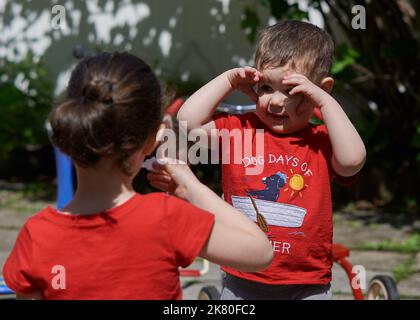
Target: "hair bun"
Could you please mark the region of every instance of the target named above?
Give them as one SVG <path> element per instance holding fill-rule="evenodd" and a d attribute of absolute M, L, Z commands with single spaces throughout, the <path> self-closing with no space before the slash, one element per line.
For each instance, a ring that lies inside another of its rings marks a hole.
<path fill-rule="evenodd" d="M 83 90 L 83 96 L 86 102 L 90 103 L 91 102 L 98 102 L 110 105 L 113 103 L 113 99 L 112 94 L 113 85 L 111 81 L 107 80 L 102 80 L 92 79 L 85 87 Z"/>

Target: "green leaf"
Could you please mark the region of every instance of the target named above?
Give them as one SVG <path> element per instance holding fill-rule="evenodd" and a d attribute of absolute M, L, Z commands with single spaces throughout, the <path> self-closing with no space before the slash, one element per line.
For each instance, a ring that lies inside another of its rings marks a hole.
<path fill-rule="evenodd" d="M 345 59 L 340 61 L 336 61 L 333 65 L 331 69 L 331 73 L 334 75 L 335 75 L 341 72 L 346 68 L 354 63 L 355 61 L 354 59 L 350 57 L 346 57 Z"/>
<path fill-rule="evenodd" d="M 256 38 L 257 32 L 258 29 L 261 23 L 259 18 L 254 9 L 248 6 L 246 6 L 244 12 L 244 17 L 241 21 L 241 27 L 244 31 L 248 32 L 246 34 L 248 40 L 252 43 L 254 43 Z"/>
<path fill-rule="evenodd" d="M 415 135 L 413 137 L 411 141 L 411 146 L 414 148 L 420 148 L 420 126 L 417 126 Z"/>
<path fill-rule="evenodd" d="M 342 43 L 343 44 L 338 45 L 336 49 L 336 60 L 332 67 L 331 71 L 333 75 L 336 75 L 342 72 L 348 67 L 356 62 L 360 55 L 358 51 L 355 49 L 351 47 L 346 44 Z"/>
<path fill-rule="evenodd" d="M 271 13 L 276 19 L 280 19 L 286 16 L 289 11 L 289 4 L 286 2 L 288 1 L 280 0 L 270 0 L 270 5 Z"/>
<path fill-rule="evenodd" d="M 271 4 L 271 1 L 269 0 L 260 0 L 260 4 L 265 7 L 270 8 Z"/>

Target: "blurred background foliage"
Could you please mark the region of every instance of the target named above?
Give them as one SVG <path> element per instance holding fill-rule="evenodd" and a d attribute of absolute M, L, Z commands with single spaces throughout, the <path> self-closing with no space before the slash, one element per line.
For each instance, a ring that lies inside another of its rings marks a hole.
<path fill-rule="evenodd" d="M 52 83 L 46 68 L 40 60 L 29 53 L 25 58 L 17 62 L 4 59 L 0 59 L 0 179 L 6 179 L 10 181 L 23 181 L 27 182 L 40 181 L 47 179 L 51 184 L 51 180 L 54 176 L 54 162 L 52 150 L 49 144 L 45 124 L 46 118 L 53 103 Z"/>
<path fill-rule="evenodd" d="M 420 109 L 419 40 L 420 20 L 418 16 L 420 2 L 404 0 L 378 1 L 325 0 L 321 1 L 307 0 L 305 8 L 292 1 L 280 0 L 262 0 L 248 1 L 234 0 L 242 3 L 243 12 L 239 27 L 244 31 L 247 41 L 254 45 L 259 29 L 267 24 L 266 13 L 270 14 L 272 20 L 293 19 L 307 19 L 311 10 L 316 10 L 322 15 L 326 30 L 332 35 L 336 45 L 335 61 L 332 72 L 336 82 L 334 93 L 349 114 L 364 140 L 368 151 L 367 163 L 360 174 L 359 182 L 348 188 L 334 187 L 334 203 L 337 208 L 352 203 L 364 203 L 369 208 L 394 208 L 399 211 L 417 214 L 420 202 L 417 184 L 420 179 Z M 0 65 L 0 179 L 14 179 L 33 180 L 45 175 L 52 179 L 54 175 L 53 154 L 49 148 L 44 122 L 53 102 L 52 81 L 42 63 L 31 54 L 19 62 L 12 62 L 2 58 Z M 208 79 L 191 78 L 187 81 L 180 81 L 178 77 L 164 73 L 162 81 L 178 96 L 189 95 Z M 215 165 L 201 165 L 193 167 L 198 176 L 216 191 L 220 191 L 220 172 Z M 351 8 L 356 5 L 363 5 L 366 10 L 366 29 L 353 29 L 351 24 L 354 14 Z M 137 190 L 149 192 L 151 188 L 145 183 L 144 172 L 136 180 Z M 20 160 L 31 158 L 36 151 L 40 153 L 32 159 L 37 165 L 30 167 L 23 165 L 17 166 Z"/>
<path fill-rule="evenodd" d="M 0 157 L 4 158 L 8 158 L 13 150 L 21 148 L 27 148 L 34 147 L 47 143 L 47 138 L 45 127 L 45 120 L 53 101 L 51 80 L 50 80 L 43 64 L 35 59 L 33 55 L 29 55 L 20 62 L 12 62 L 5 59 L 0 61 L 0 117 L 3 121 L 0 121 Z"/>

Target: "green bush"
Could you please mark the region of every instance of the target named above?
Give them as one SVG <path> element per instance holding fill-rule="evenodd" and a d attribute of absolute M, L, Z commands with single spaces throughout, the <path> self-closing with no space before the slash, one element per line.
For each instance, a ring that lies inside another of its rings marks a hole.
<path fill-rule="evenodd" d="M 0 61 L 0 158 L 8 158 L 13 150 L 35 146 L 42 145 L 48 142 L 45 126 L 45 120 L 51 108 L 53 96 L 52 91 L 52 86 L 47 74 L 45 67 L 33 55 L 29 55 L 20 62 L 15 62 L 4 59 Z"/>

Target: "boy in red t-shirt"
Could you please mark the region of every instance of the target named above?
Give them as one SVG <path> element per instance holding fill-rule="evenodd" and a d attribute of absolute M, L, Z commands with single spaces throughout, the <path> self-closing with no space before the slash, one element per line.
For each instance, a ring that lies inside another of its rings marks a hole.
<path fill-rule="evenodd" d="M 259 35 L 255 59 L 256 69 L 249 67 L 228 70 L 204 86 L 188 99 L 178 113 L 178 121 L 185 121 L 189 130 L 200 128 L 211 134 L 218 130 L 241 131 L 244 146 L 248 131 L 252 139 L 252 150 L 258 150 L 258 132 L 262 132 L 264 154 L 253 157 L 245 156 L 238 163 L 231 160 L 242 150 L 235 148 L 236 143 L 221 146 L 223 152 L 230 148 L 230 164 L 222 163 L 223 192 L 226 200 L 256 222 L 265 231 L 271 242 L 275 257 L 270 267 L 261 272 L 247 273 L 225 266 L 226 275 L 221 299 L 331 299 L 332 239 L 332 216 L 330 182 L 332 176 L 345 182 L 351 181 L 364 164 L 366 153 L 362 140 L 343 110 L 336 100 L 329 95 L 333 86 L 333 80 L 329 75 L 332 62 L 334 45 L 330 37 L 326 32 L 311 24 L 298 21 L 285 21 L 266 28 Z M 221 101 L 233 90 L 240 90 L 250 96 L 256 104 L 256 112 L 241 115 L 213 114 Z M 315 109 L 319 109 L 325 125 L 311 125 L 309 121 Z M 247 169 L 260 166 L 260 174 L 247 174 Z M 257 84 L 257 91 L 252 89 Z"/>
<path fill-rule="evenodd" d="M 178 268 L 188 266 L 198 255 L 207 259 L 246 271 L 261 270 L 269 265 L 273 255 L 270 245 L 262 231 L 240 213 L 199 182 L 186 165 L 178 163 L 157 163 L 149 176 L 152 185 L 170 192 L 179 198 L 159 192 L 140 196 L 133 190 L 132 182 L 142 165 L 145 157 L 155 149 L 157 131 L 161 123 L 161 93 L 158 81 L 150 67 L 140 59 L 128 53 L 104 53 L 82 60 L 72 73 L 65 100 L 53 110 L 49 118 L 52 129 L 52 143 L 71 157 L 76 166 L 78 186 L 72 201 L 60 211 L 49 206 L 32 217 L 25 223 L 3 268 L 5 282 L 20 298 L 33 299 L 178 299 L 182 297 Z M 254 256 L 247 256 L 249 250 Z"/>

